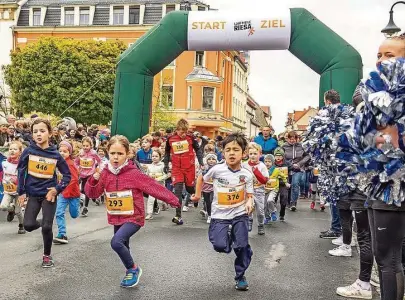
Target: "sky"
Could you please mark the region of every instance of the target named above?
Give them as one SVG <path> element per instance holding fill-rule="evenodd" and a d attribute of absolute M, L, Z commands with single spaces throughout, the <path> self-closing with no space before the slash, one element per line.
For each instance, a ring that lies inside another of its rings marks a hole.
<path fill-rule="evenodd" d="M 321 21 L 337 33 L 357 50 L 362 55 L 365 76 L 374 68 L 379 45 L 385 39 L 380 30 L 388 24 L 390 6 L 396 1 L 392 0 L 277 0 L 205 0 L 211 7 L 224 11 L 233 10 L 246 11 L 259 9 L 264 12 L 282 8 L 302 7 L 307 9 Z M 319 76 L 288 51 L 251 51 L 251 66 L 249 80 L 250 93 L 260 105 L 270 106 L 273 118 L 272 123 L 276 133 L 284 131 L 287 113 L 296 110 L 301 110 L 309 106 L 317 107 L 319 102 L 318 96 L 319 82 Z M 394 9 L 394 18 L 396 25 L 405 30 L 405 5 L 399 4 Z"/>

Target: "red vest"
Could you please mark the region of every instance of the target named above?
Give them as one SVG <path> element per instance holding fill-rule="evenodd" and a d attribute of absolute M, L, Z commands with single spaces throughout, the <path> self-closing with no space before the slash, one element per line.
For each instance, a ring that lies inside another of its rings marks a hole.
<path fill-rule="evenodd" d="M 171 150 L 172 166 L 175 168 L 187 169 L 195 165 L 195 156 L 193 146 L 193 142 L 194 136 L 187 134 L 185 138 L 181 138 L 179 135 L 175 134 L 168 138 L 168 142 L 170 146 Z"/>

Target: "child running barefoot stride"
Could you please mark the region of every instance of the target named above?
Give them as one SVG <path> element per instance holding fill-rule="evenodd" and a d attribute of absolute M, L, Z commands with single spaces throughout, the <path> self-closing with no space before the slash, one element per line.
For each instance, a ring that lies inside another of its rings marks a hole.
<path fill-rule="evenodd" d="M 20 205 L 17 200 L 18 196 L 17 189 L 17 167 L 22 151 L 23 146 L 19 141 L 15 141 L 10 143 L 9 150 L 9 157 L 1 163 L 2 181 L 4 191 L 4 195 L 0 207 L 3 210 L 7 210 L 8 212 L 7 221 L 12 222 L 15 216 L 17 216 L 19 221 L 18 230 L 18 234 L 25 234 L 26 232 L 23 225 L 23 216 L 22 211 Z"/>
<path fill-rule="evenodd" d="M 141 268 L 135 264 L 130 252 L 129 245 L 129 239 L 145 224 L 145 211 L 143 194 L 144 192 L 175 207 L 180 207 L 180 204 L 176 196 L 154 180 L 146 175 L 142 174 L 133 164 L 129 163 L 127 158 L 129 151 L 129 143 L 126 137 L 118 135 L 111 138 L 108 144 L 109 164 L 101 173 L 97 172 L 88 180 L 85 187 L 85 191 L 88 196 L 92 198 L 99 198 L 105 191 L 108 219 L 108 223 L 114 226 L 114 235 L 111 241 L 111 247 L 118 255 L 127 270 L 125 276 L 121 282 L 121 286 L 126 288 L 135 286 L 139 283 L 139 279 L 142 274 Z"/>
<path fill-rule="evenodd" d="M 49 146 L 49 140 L 52 130 L 51 123 L 47 120 L 39 118 L 32 123 L 31 128 L 34 142 L 23 151 L 18 166 L 18 199 L 20 206 L 23 206 L 26 198 L 28 199 L 24 216 L 24 227 L 26 231 L 31 232 L 41 227 L 42 231 L 44 248 L 42 267 L 47 268 L 55 266 L 51 256 L 51 251 L 53 236 L 52 227 L 56 209 L 56 196 L 64 190 L 68 185 L 71 179 L 69 168 L 66 162 L 54 146 Z M 59 183 L 57 181 L 56 168 L 61 173 L 62 177 Z M 37 220 L 37 217 L 42 208 L 42 220 Z"/>
<path fill-rule="evenodd" d="M 78 178 L 79 174 L 74 162 L 71 157 L 73 151 L 73 147 L 69 142 L 65 141 L 61 141 L 59 145 L 59 151 L 62 156 L 66 161 L 69 167 L 71 175 L 71 180 L 69 184 L 66 188 L 62 193 L 58 195 L 57 200 L 56 220 L 58 227 L 58 235 L 54 238 L 53 243 L 56 244 L 68 244 L 68 239 L 66 233 L 66 228 L 65 211 L 68 205 L 71 218 L 78 218 L 80 211 L 80 191 Z"/>
<path fill-rule="evenodd" d="M 215 250 L 222 253 L 230 253 L 233 247 L 236 257 L 235 262 L 236 282 L 235 289 L 244 291 L 248 290 L 248 283 L 245 277 L 245 273 L 250 264 L 253 253 L 249 244 L 248 237 L 248 224 L 249 220 L 248 215 L 252 214 L 253 204 L 253 176 L 250 171 L 242 167 L 241 163 L 243 154 L 247 146 L 247 141 L 241 133 L 233 133 L 226 137 L 223 144 L 225 163 L 216 165 L 209 170 L 205 175 L 198 178 L 196 188 L 196 194 L 191 197 L 192 201 L 198 201 L 201 197 L 201 190 L 203 182 L 207 182 L 213 179 L 214 196 L 212 204 L 211 221 L 209 229 L 209 238 Z"/>

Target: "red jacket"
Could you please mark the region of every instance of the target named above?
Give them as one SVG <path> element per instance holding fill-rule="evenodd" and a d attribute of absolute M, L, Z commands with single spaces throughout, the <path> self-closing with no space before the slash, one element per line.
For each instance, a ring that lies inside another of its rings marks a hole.
<path fill-rule="evenodd" d="M 85 194 L 90 198 L 94 199 L 99 197 L 105 192 L 113 192 L 131 190 L 132 192 L 134 207 L 134 214 L 130 215 L 114 215 L 108 214 L 108 223 L 112 225 L 121 225 L 128 222 L 143 226 L 145 217 L 145 208 L 143 194 L 144 192 L 175 207 L 181 207 L 178 198 L 171 192 L 148 176 L 143 174 L 133 164 L 128 164 L 115 176 L 107 167 L 103 170 L 99 181 L 95 180 L 93 176 L 90 177 L 85 186 Z"/>
<path fill-rule="evenodd" d="M 76 198 L 80 197 L 79 178 L 79 172 L 73 160 L 69 157 L 66 161 L 68 165 L 71 175 L 71 180 L 69 184 L 66 188 L 62 193 L 63 198 Z"/>
<path fill-rule="evenodd" d="M 188 134 L 183 138 L 176 134 L 174 134 L 168 138 L 166 143 L 165 154 L 165 164 L 167 165 L 169 161 L 169 157 L 171 156 L 172 167 L 175 169 L 179 169 L 183 170 L 188 169 L 195 166 L 195 156 L 197 156 L 198 161 L 200 165 L 204 165 L 202 157 L 202 150 L 199 146 L 193 135 Z M 181 148 L 177 147 L 176 148 L 176 144 L 181 144 Z M 174 153 L 177 151 L 178 153 Z"/>

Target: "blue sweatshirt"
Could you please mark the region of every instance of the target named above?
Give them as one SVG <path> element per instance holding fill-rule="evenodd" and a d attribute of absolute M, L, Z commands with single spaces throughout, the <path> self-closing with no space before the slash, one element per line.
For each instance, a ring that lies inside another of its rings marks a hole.
<path fill-rule="evenodd" d="M 277 142 L 274 138 L 270 137 L 269 139 L 265 140 L 263 136 L 264 135 L 257 135 L 259 136 L 255 137 L 254 142 L 260 145 L 262 149 L 262 154 L 264 155 L 269 154 L 273 154 L 273 151 L 278 147 L 278 143 Z"/>
<path fill-rule="evenodd" d="M 137 153 L 136 158 L 139 163 L 144 164 L 152 164 L 152 158 L 151 158 L 153 150 L 151 149 L 147 152 L 146 152 L 142 149 L 140 149 Z"/>
<path fill-rule="evenodd" d="M 55 187 L 58 193 L 61 193 L 68 185 L 71 179 L 70 171 L 67 163 L 60 154 L 55 146 L 51 146 L 46 149 L 42 149 L 34 143 L 30 143 L 32 144 L 24 150 L 21 156 L 17 167 L 18 171 L 18 185 L 17 189 L 18 195 L 28 194 L 26 196 L 43 197 L 48 193 L 48 188 Z M 48 163 L 52 161 L 56 163 L 56 167 L 52 175 L 45 172 L 52 169 L 52 165 Z M 58 185 L 57 181 L 56 168 L 57 168 L 62 175 L 62 179 Z M 38 177 L 34 172 L 45 174 Z M 48 160 L 45 165 L 44 159 Z M 29 170 L 29 162 L 31 166 Z M 30 155 L 31 157 L 31 164 L 30 161 Z"/>

